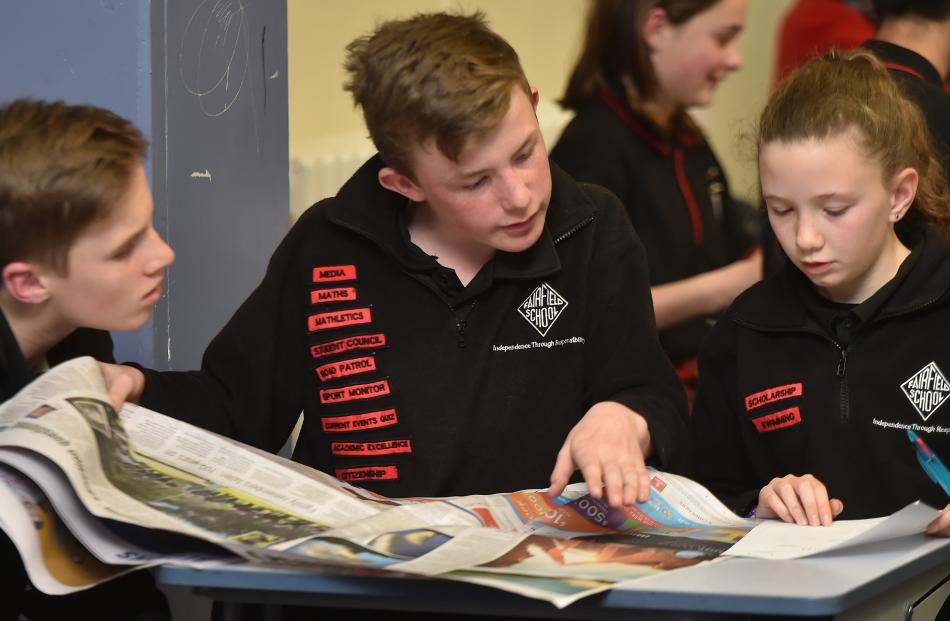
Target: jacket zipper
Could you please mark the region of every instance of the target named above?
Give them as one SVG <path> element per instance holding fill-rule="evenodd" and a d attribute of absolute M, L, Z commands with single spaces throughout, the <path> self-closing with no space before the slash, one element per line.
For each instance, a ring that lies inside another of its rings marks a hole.
<path fill-rule="evenodd" d="M 594 221 L 594 217 L 591 216 L 586 219 L 576 224 L 553 240 L 553 243 L 556 245 L 573 235 L 589 224 Z"/>
<path fill-rule="evenodd" d="M 848 349 L 833 341 L 838 348 L 839 352 L 839 358 L 836 371 L 836 375 L 839 383 L 839 409 L 841 421 L 846 424 L 850 417 L 850 401 L 848 380 L 846 374 Z"/>
<path fill-rule="evenodd" d="M 460 349 L 465 348 L 467 344 L 465 336 L 465 331 L 467 327 L 467 324 L 477 305 L 479 299 L 475 298 L 472 302 L 469 307 L 463 318 L 457 313 L 457 309 L 450 304 L 447 304 L 454 316 L 457 330 L 457 347 Z"/>
<path fill-rule="evenodd" d="M 838 351 L 838 357 L 835 374 L 839 384 L 839 416 L 842 423 L 847 422 L 850 417 L 850 392 L 847 374 L 848 348 L 843 346 L 837 341 L 821 331 L 804 328 L 766 328 L 738 319 L 733 319 L 734 322 L 747 328 L 759 331 L 791 333 L 795 332 L 811 334 L 818 336 L 824 340 L 830 342 Z"/>

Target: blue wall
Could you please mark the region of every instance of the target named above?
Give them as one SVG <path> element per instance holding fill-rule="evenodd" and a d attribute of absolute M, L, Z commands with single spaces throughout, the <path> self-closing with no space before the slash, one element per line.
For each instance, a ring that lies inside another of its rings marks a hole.
<path fill-rule="evenodd" d="M 133 121 L 150 139 L 152 147 L 147 167 L 155 196 L 155 227 L 175 249 L 179 258 L 169 271 L 165 294 L 149 324 L 134 333 L 114 334 L 117 360 L 133 360 L 157 369 L 185 369 L 197 367 L 204 347 L 261 277 L 269 256 L 288 224 L 286 1 L 280 0 L 2 0 L 0 12 L 0 101 L 26 96 L 100 105 Z M 238 59 L 228 70 L 234 81 L 213 92 L 197 92 L 198 70 L 204 78 L 222 67 L 215 54 Z M 202 34 L 227 33 L 219 46 L 202 46 Z M 211 180 L 189 174 L 198 170 L 210 172 Z M 200 67 L 193 62 L 201 54 Z"/>

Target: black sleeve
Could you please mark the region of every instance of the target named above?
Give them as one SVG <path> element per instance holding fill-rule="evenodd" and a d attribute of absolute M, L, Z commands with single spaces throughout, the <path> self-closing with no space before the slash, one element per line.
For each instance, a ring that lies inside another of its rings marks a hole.
<path fill-rule="evenodd" d="M 737 366 L 735 325 L 731 318 L 731 313 L 727 312 L 710 331 L 699 356 L 699 383 L 696 398 L 690 420 L 690 432 L 693 448 L 691 477 L 705 486 L 733 511 L 744 516 L 755 506 L 759 489 L 742 438 L 735 409 L 739 403 L 736 393 L 736 372 Z"/>
<path fill-rule="evenodd" d="M 297 249 L 306 237 L 305 229 L 311 214 L 305 214 L 286 237 L 271 259 L 265 277 L 205 350 L 200 371 L 186 372 L 161 372 L 145 370 L 146 386 L 141 402 L 146 407 L 275 453 L 286 441 L 303 407 L 303 365 L 300 360 L 304 353 L 305 317 L 299 312 L 292 296 L 302 290 L 298 280 L 301 270 L 294 260 Z"/>
<path fill-rule="evenodd" d="M 594 403 L 602 401 L 616 401 L 636 411 L 649 423 L 653 452 L 650 463 L 670 472 L 684 472 L 687 466 L 689 451 L 689 439 L 686 425 L 687 409 L 684 390 L 658 340 L 643 247 L 617 198 L 599 188 L 586 186 L 600 206 L 595 224 L 597 228 L 596 248 L 590 266 L 590 281 L 598 285 L 591 287 L 590 308 L 599 310 L 590 317 L 590 351 L 585 380 L 590 387 Z"/>

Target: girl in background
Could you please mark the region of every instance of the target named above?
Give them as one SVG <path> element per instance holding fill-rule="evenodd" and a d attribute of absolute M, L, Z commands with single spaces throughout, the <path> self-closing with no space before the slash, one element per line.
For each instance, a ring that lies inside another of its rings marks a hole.
<path fill-rule="evenodd" d="M 701 381 L 691 422 L 694 443 L 694 476 L 737 512 L 803 524 L 826 525 L 838 516 L 856 519 L 887 515 L 918 499 L 940 508 L 948 499 L 917 462 L 907 431 L 914 431 L 939 455 L 950 458 L 950 341 L 945 336 L 950 314 L 950 193 L 920 109 L 906 98 L 883 66 L 866 50 L 815 58 L 783 83 L 763 111 L 757 137 L 761 188 L 772 228 L 789 261 L 782 269 L 740 296 L 711 331 L 700 358 Z M 930 534 L 950 535 L 949 505 L 927 529 Z"/>
<path fill-rule="evenodd" d="M 561 104 L 577 113 L 550 154 L 553 160 L 578 180 L 604 185 L 621 199 L 646 249 L 655 311 L 661 341 L 690 393 L 696 377 L 695 357 L 714 317 L 730 304 L 736 295 L 761 277 L 761 262 L 753 229 L 756 218 L 733 201 L 722 169 L 704 136 L 687 112 L 688 107 L 709 105 L 718 84 L 743 63 L 736 41 L 746 19 L 746 0 L 592 0 L 585 41 Z"/>

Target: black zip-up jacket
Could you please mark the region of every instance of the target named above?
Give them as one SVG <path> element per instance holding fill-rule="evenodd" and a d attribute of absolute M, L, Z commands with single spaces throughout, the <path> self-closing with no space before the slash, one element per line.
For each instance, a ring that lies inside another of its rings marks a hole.
<path fill-rule="evenodd" d="M 930 230 L 919 238 L 894 279 L 862 304 L 850 308 L 821 300 L 806 277 L 790 263 L 740 296 L 710 333 L 700 356 L 700 385 L 690 423 L 694 446 L 693 475 L 738 513 L 745 513 L 756 505 L 758 491 L 776 476 L 812 474 L 826 485 L 830 496 L 844 501 L 842 518 L 855 519 L 887 515 L 918 499 L 940 509 L 946 505 L 945 493 L 922 471 L 905 431 L 911 427 L 944 460 L 950 459 L 950 345 L 945 333 L 950 322 L 950 245 Z"/>
<path fill-rule="evenodd" d="M 94 618 L 108 621 L 128 619 L 139 613 L 168 616 L 167 603 L 147 572 L 137 572 L 123 576 L 89 590 L 63 596 L 49 596 L 29 586 L 29 581 L 18 552 L 10 539 L 0 531 L 0 621 L 15 621 L 24 617 L 34 621 Z M 0 310 L 0 401 L 7 401 L 37 376 L 28 366 L 4 314 Z M 109 332 L 79 328 L 47 352 L 47 362 L 52 366 L 75 357 L 89 355 L 106 362 L 113 362 L 112 341 Z"/>
<path fill-rule="evenodd" d="M 270 451 L 281 448 L 302 409 L 304 420 L 293 459 L 388 496 L 452 495 L 546 486 L 558 450 L 569 431 L 592 404 L 610 399 L 627 405 L 647 418 L 659 467 L 681 470 L 688 441 L 683 393 L 656 336 L 643 252 L 616 198 L 601 188 L 580 185 L 552 166 L 553 192 L 543 235 L 533 247 L 518 254 L 498 253 L 464 289 L 455 275 L 409 242 L 405 221 L 406 199 L 381 187 L 376 178 L 382 162 L 377 156 L 365 164 L 334 197 L 318 203 L 300 218 L 273 256 L 264 279 L 206 350 L 200 372 L 148 373 L 144 405 Z"/>
<path fill-rule="evenodd" d="M 604 186 L 619 197 L 645 247 L 651 286 L 673 282 L 718 268 L 747 256 L 758 244 L 753 229 L 759 225 L 754 213 L 744 213 L 732 199 L 722 167 L 698 128 L 684 122 L 666 137 L 650 121 L 628 105 L 619 90 L 605 88 L 583 105 L 565 129 L 551 153 L 551 158 L 576 180 Z M 695 356 L 710 326 L 708 318 L 697 318 L 660 332 L 661 343 L 672 360 L 677 363 Z"/>

